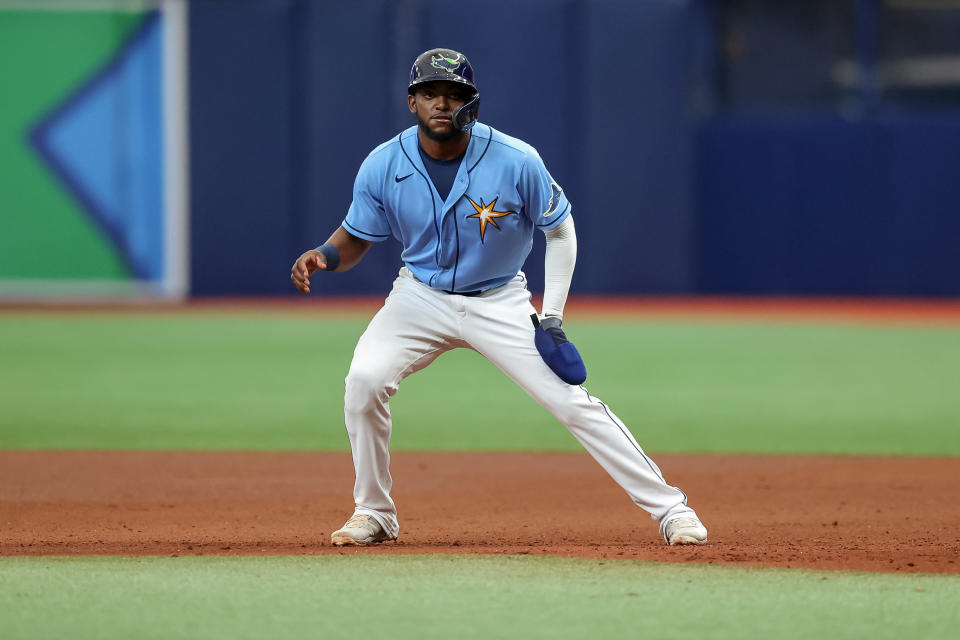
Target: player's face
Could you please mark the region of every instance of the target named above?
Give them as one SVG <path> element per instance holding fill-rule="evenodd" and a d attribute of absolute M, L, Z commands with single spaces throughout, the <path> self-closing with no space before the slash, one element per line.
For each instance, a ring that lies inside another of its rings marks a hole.
<path fill-rule="evenodd" d="M 453 126 L 452 115 L 454 110 L 467 102 L 471 95 L 470 88 L 452 82 L 442 81 L 424 83 L 417 87 L 413 95 L 408 96 L 408 105 L 410 110 L 415 116 L 421 130 L 429 138 L 440 142 L 451 139 L 461 133 Z"/>

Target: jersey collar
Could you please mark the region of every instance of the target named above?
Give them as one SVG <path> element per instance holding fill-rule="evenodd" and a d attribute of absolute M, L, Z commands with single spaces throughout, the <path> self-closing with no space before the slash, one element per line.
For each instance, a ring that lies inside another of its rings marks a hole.
<path fill-rule="evenodd" d="M 471 137 L 464 158 L 447 198 L 442 207 L 444 213 L 454 205 L 465 193 L 469 185 L 469 174 L 483 156 L 489 144 L 492 133 L 490 126 L 477 122 L 471 130 Z M 406 153 L 407 158 L 422 175 L 429 176 L 419 153 L 417 135 L 417 124 L 401 132 L 400 142 Z M 439 198 L 435 188 L 433 188 L 434 195 Z"/>

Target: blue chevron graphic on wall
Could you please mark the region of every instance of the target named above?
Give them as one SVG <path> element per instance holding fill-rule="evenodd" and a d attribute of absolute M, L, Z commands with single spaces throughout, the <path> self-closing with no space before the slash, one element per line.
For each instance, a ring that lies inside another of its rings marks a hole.
<path fill-rule="evenodd" d="M 147 280 L 162 280 L 164 273 L 164 195 L 162 21 L 158 12 L 149 14 L 112 59 L 97 70 L 30 130 L 30 141 L 48 167 L 113 244 L 135 277 Z"/>

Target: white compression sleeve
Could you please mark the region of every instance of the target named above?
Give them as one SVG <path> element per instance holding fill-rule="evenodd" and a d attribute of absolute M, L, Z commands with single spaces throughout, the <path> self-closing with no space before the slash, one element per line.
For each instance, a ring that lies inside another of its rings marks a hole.
<path fill-rule="evenodd" d="M 577 241 L 572 214 L 555 228 L 544 232 L 546 237 L 545 262 L 545 280 L 542 311 L 543 316 L 549 315 L 562 317 L 576 261 Z"/>

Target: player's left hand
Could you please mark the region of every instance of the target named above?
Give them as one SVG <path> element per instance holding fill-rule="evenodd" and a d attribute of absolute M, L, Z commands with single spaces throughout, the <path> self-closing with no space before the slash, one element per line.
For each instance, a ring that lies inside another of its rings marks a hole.
<path fill-rule="evenodd" d="M 305 252 L 297 259 L 292 268 L 291 273 L 291 279 L 299 291 L 306 293 L 310 293 L 310 283 L 309 276 L 316 271 L 325 269 L 327 265 L 325 256 L 318 251 L 312 249 Z"/>
<path fill-rule="evenodd" d="M 535 346 L 546 364 L 566 383 L 576 385 L 583 383 L 586 379 L 586 370 L 582 359 L 574 344 L 568 340 L 562 328 L 562 322 L 560 318 L 553 316 L 547 316 L 540 320 L 536 314 L 532 314 L 531 319 L 535 327 Z"/>

